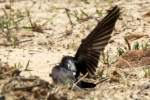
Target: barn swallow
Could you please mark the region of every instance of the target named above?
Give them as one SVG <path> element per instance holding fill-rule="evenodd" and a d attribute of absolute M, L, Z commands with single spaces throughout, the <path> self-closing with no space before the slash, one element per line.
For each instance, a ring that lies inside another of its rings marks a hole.
<path fill-rule="evenodd" d="M 114 6 L 111 10 L 110 9 L 107 15 L 100 21 L 98 23 L 96 26 L 86 38 L 82 40 L 82 41 L 74 57 L 70 56 L 64 56 L 59 64 L 54 67 L 53 67 L 51 75 L 54 82 L 54 83 L 67 84 L 73 84 L 79 80 L 80 74 L 84 74 L 82 75 L 88 74 L 88 77 L 92 77 L 95 75 L 96 69 L 98 66 L 98 62 L 100 57 L 101 51 L 102 53 L 105 47 L 108 43 L 111 37 L 111 34 L 115 26 L 115 24 L 120 14 L 120 10 L 118 6 Z M 96 86 L 97 85 L 93 83 L 83 82 L 85 81 L 81 81 L 77 83 L 77 86 L 81 88 L 92 88 Z"/>

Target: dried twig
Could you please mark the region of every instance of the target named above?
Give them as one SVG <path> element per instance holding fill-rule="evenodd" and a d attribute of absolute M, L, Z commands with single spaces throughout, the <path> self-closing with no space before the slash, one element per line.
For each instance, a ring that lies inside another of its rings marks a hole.
<path fill-rule="evenodd" d="M 70 10 L 66 8 L 65 7 L 65 11 L 70 23 L 70 24 L 73 29 L 73 23 L 71 19 L 70 12 L 69 14 Z"/>
<path fill-rule="evenodd" d="M 17 91 L 18 90 L 29 90 L 35 88 L 33 87 L 37 87 L 41 85 L 42 84 L 36 84 L 34 85 L 21 87 L 16 87 L 13 89 Z"/>
<path fill-rule="evenodd" d="M 97 85 L 109 79 L 108 77 L 101 79 L 100 81 L 95 84 Z"/>
<path fill-rule="evenodd" d="M 18 69 L 13 69 L 11 70 L 6 72 L 2 74 L 0 74 L 0 78 L 8 74 L 10 74 L 10 73 L 15 71 L 16 70 Z"/>
<path fill-rule="evenodd" d="M 85 75 L 81 77 L 78 81 L 74 83 L 71 89 L 72 91 L 76 85 L 88 75 L 88 73 L 85 74 Z"/>
<path fill-rule="evenodd" d="M 27 16 L 32 28 L 34 27 L 34 24 L 31 19 L 29 10 L 27 8 L 26 10 Z"/>
<path fill-rule="evenodd" d="M 124 39 L 128 47 L 128 50 L 131 50 L 131 46 L 127 38 L 125 36 Z"/>
<path fill-rule="evenodd" d="M 32 31 L 44 33 L 43 32 L 42 26 L 37 24 L 31 20 L 31 16 L 29 11 L 30 10 L 26 9 L 27 16 L 29 21 L 31 25 Z"/>
<path fill-rule="evenodd" d="M 29 71 L 28 66 L 29 68 L 30 61 L 29 59 L 24 70 L 27 71 Z"/>
<path fill-rule="evenodd" d="M 17 43 L 18 45 L 22 43 L 28 42 L 33 40 L 31 39 L 25 39 L 27 40 L 17 41 Z M 12 46 L 14 44 L 12 43 L 0 43 L 0 46 Z"/>
<path fill-rule="evenodd" d="M 129 67 L 133 68 L 133 66 L 126 60 L 122 58 L 121 58 L 124 62 L 128 64 Z"/>

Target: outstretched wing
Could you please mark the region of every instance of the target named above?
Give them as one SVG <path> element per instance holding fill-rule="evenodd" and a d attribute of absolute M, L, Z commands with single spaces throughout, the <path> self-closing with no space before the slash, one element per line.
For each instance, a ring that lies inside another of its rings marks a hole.
<path fill-rule="evenodd" d="M 104 50 L 104 48 L 107 44 L 110 38 L 111 38 L 111 34 L 114 28 L 116 22 L 120 14 L 120 10 L 116 5 L 113 9 L 108 12 L 107 16 L 104 17 L 102 21 L 100 21 L 90 34 L 84 39 L 83 39 L 81 44 L 77 51 L 76 56 L 75 54 L 75 59 L 77 62 L 77 64 L 76 65 L 79 72 L 79 73 L 86 74 L 88 71 L 89 76 L 95 75 L 94 74 L 96 70 L 97 64 L 98 66 L 98 61 L 100 56 L 100 52 Z"/>

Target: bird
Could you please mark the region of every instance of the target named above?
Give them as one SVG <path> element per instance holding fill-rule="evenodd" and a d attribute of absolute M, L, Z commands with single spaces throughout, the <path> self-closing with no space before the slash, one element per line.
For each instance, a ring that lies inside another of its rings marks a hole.
<path fill-rule="evenodd" d="M 92 88 L 96 87 L 96 84 L 94 83 L 86 82 L 82 80 L 78 82 L 79 79 L 81 75 L 86 75 L 86 73 L 88 78 L 93 77 L 95 74 L 97 66 L 98 68 L 98 64 L 100 57 L 100 56 L 103 51 L 105 47 L 108 43 L 111 37 L 111 35 L 115 27 L 116 22 L 120 15 L 120 9 L 117 5 L 112 8 L 112 9 L 108 11 L 108 13 L 102 20 L 98 22 L 95 28 L 88 34 L 86 38 L 82 39 L 81 43 L 75 55 L 76 56 L 64 56 L 59 64 L 53 67 L 52 70 L 51 74 L 50 74 L 52 78 L 54 83 L 59 84 L 68 84 L 72 85 L 76 83 L 77 82 L 76 86 L 80 88 Z"/>
<path fill-rule="evenodd" d="M 5 96 L 1 95 L 0 96 L 0 100 L 6 100 Z"/>

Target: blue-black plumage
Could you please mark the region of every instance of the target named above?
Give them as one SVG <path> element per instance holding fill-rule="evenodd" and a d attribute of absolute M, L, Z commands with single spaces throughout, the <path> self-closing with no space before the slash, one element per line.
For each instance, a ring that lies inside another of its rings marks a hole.
<path fill-rule="evenodd" d="M 112 32 L 115 26 L 115 24 L 120 14 L 120 10 L 118 6 L 116 6 L 112 8 L 108 13 L 97 25 L 85 39 L 83 39 L 74 57 L 68 56 L 64 56 L 59 64 L 52 69 L 52 73 L 51 73 L 53 81 L 56 83 L 64 84 L 68 83 L 72 85 L 73 84 L 79 80 L 77 79 L 79 79 L 81 72 L 84 76 L 87 72 L 89 77 L 93 77 L 95 74 L 101 52 L 103 52 L 103 51 L 105 47 L 108 43 L 111 37 Z M 78 87 L 83 88 L 92 88 L 96 86 L 96 84 L 92 83 L 85 82 L 83 81 L 79 81 L 77 84 Z"/>

